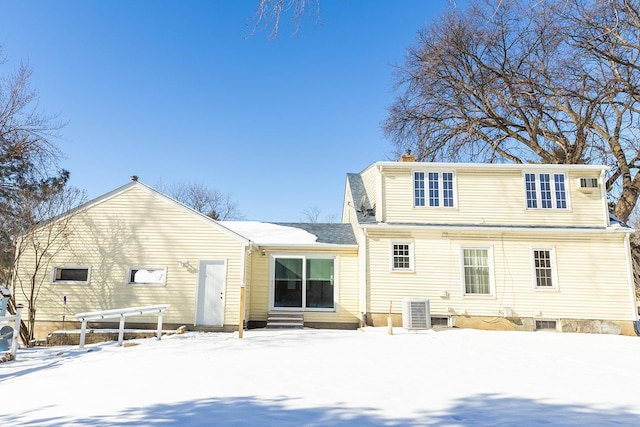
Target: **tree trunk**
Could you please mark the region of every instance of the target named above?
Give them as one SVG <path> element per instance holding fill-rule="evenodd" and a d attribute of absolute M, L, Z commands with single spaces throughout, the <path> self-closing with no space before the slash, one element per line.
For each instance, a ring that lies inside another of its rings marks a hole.
<path fill-rule="evenodd" d="M 633 181 L 626 183 L 623 186 L 622 192 L 614 207 L 613 214 L 619 219 L 624 222 L 627 222 L 638 200 L 640 193 L 640 174 L 637 174 L 633 180 Z"/>

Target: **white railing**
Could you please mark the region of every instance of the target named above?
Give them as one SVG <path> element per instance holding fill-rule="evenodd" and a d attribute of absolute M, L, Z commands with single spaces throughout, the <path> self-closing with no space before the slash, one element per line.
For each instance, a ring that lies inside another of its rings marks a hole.
<path fill-rule="evenodd" d="M 161 339 L 162 331 L 162 322 L 163 312 L 171 305 L 165 304 L 161 305 L 116 309 L 92 312 L 79 313 L 74 316 L 82 322 L 79 347 L 80 349 L 84 348 L 86 333 L 87 322 L 90 321 L 116 318 L 120 318 L 118 341 L 118 346 L 123 344 L 125 317 L 141 315 L 154 314 L 158 314 L 157 335 L 157 339 Z"/>
<path fill-rule="evenodd" d="M 13 335 L 10 349 L 10 353 L 13 361 L 15 360 L 18 346 L 18 340 L 20 328 L 21 319 L 21 315 L 23 307 L 19 304 L 16 308 L 16 314 L 7 316 L 0 316 L 0 323 L 14 321 Z"/>

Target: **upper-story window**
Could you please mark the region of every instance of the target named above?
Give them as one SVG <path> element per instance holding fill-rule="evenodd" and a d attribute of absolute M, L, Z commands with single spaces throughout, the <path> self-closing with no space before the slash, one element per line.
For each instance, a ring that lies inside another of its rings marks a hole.
<path fill-rule="evenodd" d="M 454 182 L 454 172 L 414 172 L 414 206 L 419 207 L 423 206 L 436 207 L 455 207 Z"/>
<path fill-rule="evenodd" d="M 539 208 L 546 209 L 567 209 L 566 175 L 562 173 L 525 173 L 525 187 L 527 207 L 533 209 Z"/>

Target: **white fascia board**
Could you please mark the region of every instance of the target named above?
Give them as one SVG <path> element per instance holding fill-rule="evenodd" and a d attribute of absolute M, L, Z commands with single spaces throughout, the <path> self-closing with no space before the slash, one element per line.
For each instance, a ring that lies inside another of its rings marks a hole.
<path fill-rule="evenodd" d="M 489 169 L 494 170 L 551 170 L 574 171 L 606 171 L 611 168 L 605 165 L 571 164 L 515 164 L 511 163 L 507 164 L 495 163 L 452 163 L 430 162 L 376 162 L 365 169 L 365 171 L 370 168 L 376 166 L 381 169 L 426 169 L 430 168 L 464 170 L 485 170 Z"/>
<path fill-rule="evenodd" d="M 624 233 L 630 234 L 636 231 L 632 228 L 615 227 L 613 226 L 598 228 L 575 228 L 523 226 L 512 227 L 508 226 L 496 226 L 452 225 L 430 224 L 418 225 L 420 224 L 398 224 L 378 223 L 376 224 L 366 224 L 367 229 L 378 230 L 439 230 L 437 231 L 473 232 L 514 233 L 512 232 L 525 233 L 557 233 L 559 232 L 573 234 L 581 234 Z"/>

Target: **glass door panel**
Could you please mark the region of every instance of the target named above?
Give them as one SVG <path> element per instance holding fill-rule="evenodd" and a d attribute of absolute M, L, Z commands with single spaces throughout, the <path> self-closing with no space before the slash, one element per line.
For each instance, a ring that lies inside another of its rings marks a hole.
<path fill-rule="evenodd" d="M 274 307 L 295 307 L 302 308 L 302 295 L 303 280 L 302 269 L 302 259 L 297 259 L 277 258 L 275 262 L 274 301 Z"/>
<path fill-rule="evenodd" d="M 334 308 L 334 259 L 307 259 L 306 272 L 306 308 Z"/>

